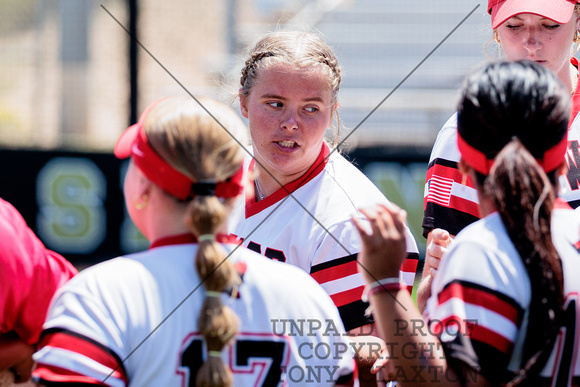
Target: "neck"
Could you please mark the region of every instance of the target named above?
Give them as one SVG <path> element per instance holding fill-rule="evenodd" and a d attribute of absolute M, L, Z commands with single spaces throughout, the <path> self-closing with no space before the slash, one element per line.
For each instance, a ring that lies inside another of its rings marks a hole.
<path fill-rule="evenodd" d="M 578 81 L 578 70 L 574 65 L 570 64 L 571 78 L 571 83 L 572 87 L 570 91 L 571 96 L 572 95 L 575 93 Z"/>
<path fill-rule="evenodd" d="M 301 171 L 297 173 L 289 175 L 280 174 L 270 169 L 269 171 L 272 172 L 272 175 L 265 171 L 256 163 L 254 169 L 255 176 L 254 180 L 255 180 L 256 199 L 260 200 L 272 194 L 285 185 L 303 176 L 306 171 Z"/>
<path fill-rule="evenodd" d="M 569 65 L 560 72 L 558 77 L 563 84 L 567 88 L 571 95 L 574 95 L 578 81 L 578 70 L 575 66 L 570 63 Z"/>
<path fill-rule="evenodd" d="M 496 209 L 491 200 L 478 192 L 479 200 L 479 213 L 481 218 L 482 218 L 490 214 L 496 210 Z"/>
<path fill-rule="evenodd" d="M 149 204 L 143 211 L 148 211 L 144 214 L 143 230 L 139 229 L 147 239 L 151 242 L 167 237 L 191 232 L 186 225 L 185 218 L 186 210 L 185 205 L 178 203 L 168 196 L 159 190 L 151 194 Z"/>

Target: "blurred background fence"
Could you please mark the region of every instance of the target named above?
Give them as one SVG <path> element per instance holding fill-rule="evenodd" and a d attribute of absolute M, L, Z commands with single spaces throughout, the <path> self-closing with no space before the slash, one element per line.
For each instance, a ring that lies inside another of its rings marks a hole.
<path fill-rule="evenodd" d="M 1 196 L 15 205 L 44 242 L 80 266 L 146 247 L 146 241 L 135 231 L 123 208 L 121 187 L 124 163 L 115 160 L 111 151 L 120 133 L 137 118 L 142 109 L 158 97 L 190 93 L 208 95 L 238 107 L 236 98 L 244 47 L 265 32 L 288 28 L 319 31 L 335 50 L 345 74 L 340 93 L 341 138 L 349 137 L 340 149 L 382 189 L 389 199 L 408 210 L 410 226 L 423 250 L 424 242 L 421 233 L 424 181 L 429 153 L 439 129 L 453 112 L 461 81 L 468 70 L 486 59 L 486 50 L 495 51 L 485 3 L 471 0 L 422 1 L 418 0 L 170 0 L 0 0 L 0 159 Z"/>

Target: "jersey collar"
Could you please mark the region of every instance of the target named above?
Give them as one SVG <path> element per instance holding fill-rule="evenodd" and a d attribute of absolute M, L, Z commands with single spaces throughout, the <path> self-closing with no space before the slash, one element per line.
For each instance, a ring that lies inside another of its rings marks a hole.
<path fill-rule="evenodd" d="M 152 242 L 150 246 L 150 249 L 163 246 L 185 244 L 190 244 L 198 242 L 196 236 L 187 232 L 186 234 L 182 234 L 161 238 Z M 220 243 L 236 243 L 236 237 L 231 235 L 221 234 L 216 234 L 216 240 Z"/>
<path fill-rule="evenodd" d="M 245 217 L 248 218 L 260 212 L 285 198 L 290 194 L 305 185 L 312 180 L 322 172 L 328 162 L 330 151 L 329 146 L 323 142 L 321 150 L 317 158 L 308 170 L 302 176 L 280 188 L 272 194 L 256 203 L 254 190 L 249 188 L 254 187 L 254 180 L 248 181 L 245 192 Z M 248 170 L 252 172 L 247 176 L 253 176 L 254 164 L 254 159 L 251 160 Z"/>
<path fill-rule="evenodd" d="M 571 110 L 571 115 L 569 120 L 569 124 L 568 129 L 574 121 L 574 120 L 580 111 L 580 78 L 579 76 L 577 86 L 574 93 L 572 97 Z M 579 63 L 577 58 L 573 57 L 570 59 L 572 65 L 578 69 Z"/>

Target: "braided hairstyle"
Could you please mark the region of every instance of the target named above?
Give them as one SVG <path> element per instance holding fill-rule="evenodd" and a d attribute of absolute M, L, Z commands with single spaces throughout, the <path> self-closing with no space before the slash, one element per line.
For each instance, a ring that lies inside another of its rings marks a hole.
<path fill-rule="evenodd" d="M 236 141 L 219 125 L 216 119 L 234 136 L 244 143 L 243 138 L 247 135 L 244 124 L 233 110 L 225 105 L 207 98 L 197 98 L 200 102 L 217 119 L 213 118 L 190 97 L 164 99 L 150 111 L 145 122 L 145 128 L 150 144 L 161 157 L 176 169 L 197 181 L 208 182 L 221 182 L 231 176 L 239 169 L 243 159 L 243 151 Z M 218 354 L 234 337 L 238 330 L 238 319 L 234 312 L 224 304 L 219 296 L 224 290 L 234 288 L 239 284 L 240 278 L 228 259 L 222 246 L 214 240 L 203 238 L 199 242 L 195 260 L 195 267 L 206 288 L 206 297 L 203 304 L 198 323 L 200 331 L 203 335 L 210 355 L 199 370 L 196 377 L 196 386 L 231 386 L 233 382 L 231 371 Z M 186 224 L 196 236 L 216 233 L 225 222 L 235 199 L 222 199 L 212 195 L 197 195 L 182 203 L 186 208 Z"/>
<path fill-rule="evenodd" d="M 529 384 L 530 376 L 538 373 L 545 364 L 559 329 L 563 302 L 563 281 L 561 261 L 552 241 L 550 222 L 557 184 L 558 168 L 545 172 L 536 160 L 542 160 L 547 150 L 560 143 L 566 135 L 570 104 L 570 96 L 554 74 L 537 63 L 523 61 L 491 63 L 466 79 L 458 109 L 458 131 L 461 138 L 471 146 L 484 154 L 488 160 L 496 159 L 488 175 L 476 171 L 476 183 L 480 191 L 492 201 L 499 214 L 506 229 L 526 268 L 531 284 L 531 298 L 526 338 L 523 350 L 522 363 L 510 385 Z"/>
<path fill-rule="evenodd" d="M 312 33 L 297 31 L 276 31 L 268 34 L 261 38 L 248 52 L 244 67 L 242 68 L 240 82 L 241 86 L 240 94 L 249 95 L 260 74 L 260 70 L 281 64 L 300 69 L 319 69 L 327 74 L 330 88 L 332 92 L 332 105 L 337 102 L 339 89 L 342 79 L 341 70 L 336 57 L 331 48 L 318 36 Z M 337 133 L 334 140 L 336 146 L 340 129 L 340 118 L 335 110 Z"/>

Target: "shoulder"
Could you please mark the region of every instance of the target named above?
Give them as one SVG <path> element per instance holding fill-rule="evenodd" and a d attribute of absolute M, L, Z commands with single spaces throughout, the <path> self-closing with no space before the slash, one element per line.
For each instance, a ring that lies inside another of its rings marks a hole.
<path fill-rule="evenodd" d="M 456 162 L 459 161 L 460 155 L 457 145 L 457 115 L 455 112 L 444 125 L 438 134 L 431 153 L 430 159 L 430 163 L 437 159 L 445 159 Z"/>
<path fill-rule="evenodd" d="M 247 289 L 251 289 L 255 297 L 288 307 L 304 307 L 313 303 L 330 307 L 334 306 L 328 295 L 310 275 L 296 266 L 269 259 L 245 248 L 239 248 L 232 256 L 235 264 L 243 263 L 246 269 L 243 275 L 243 286 Z"/>
<path fill-rule="evenodd" d="M 139 252 L 114 258 L 91 266 L 82 271 L 64 286 L 63 291 L 89 295 L 101 300 L 106 299 L 113 300 L 107 296 L 115 295 L 119 301 L 130 293 L 138 293 L 144 289 L 157 287 L 159 280 L 181 270 L 181 265 L 177 264 L 177 257 L 167 256 L 160 256 L 161 248 Z M 194 255 L 188 257 L 191 264 Z"/>
<path fill-rule="evenodd" d="M 580 112 L 574 119 L 569 128 L 568 133 L 568 140 L 576 140 L 580 139 Z"/>
<path fill-rule="evenodd" d="M 453 242 L 438 271 L 435 282 L 438 282 L 439 291 L 449 283 L 455 281 L 464 281 L 497 291 L 504 292 L 525 303 L 529 301 L 529 278 L 520 257 L 504 227 L 500 217 L 496 212 L 468 226 L 459 233 Z"/>
<path fill-rule="evenodd" d="M 2 283 L 11 280 L 17 279 L 20 285 L 24 285 L 27 278 L 48 290 L 53 285 L 57 287 L 76 274 L 77 270 L 68 261 L 58 254 L 46 248 L 26 223 L 19 212 L 9 203 L 0 198 L 0 263 L 3 267 L 0 271 L 0 278 L 6 279 Z"/>
<path fill-rule="evenodd" d="M 363 206 L 374 205 L 378 203 L 386 204 L 388 201 L 384 195 L 366 175 L 342 155 L 336 152 L 331 155 L 322 177 L 320 194 L 326 200 L 331 201 L 342 202 L 352 208 L 359 208 Z"/>
<path fill-rule="evenodd" d="M 558 199 L 552 213 L 551 232 L 553 242 L 562 259 L 569 257 L 573 257 L 576 261 L 580 256 L 580 212 L 571 209 L 566 203 L 558 205 L 559 201 Z"/>
<path fill-rule="evenodd" d="M 3 257 L 9 254 L 22 254 L 26 253 L 34 258 L 36 251 L 44 247 L 40 241 L 28 227 L 20 213 L 9 203 L 0 198 L 0 233 L 3 235 L 0 239 L 0 248 Z"/>

